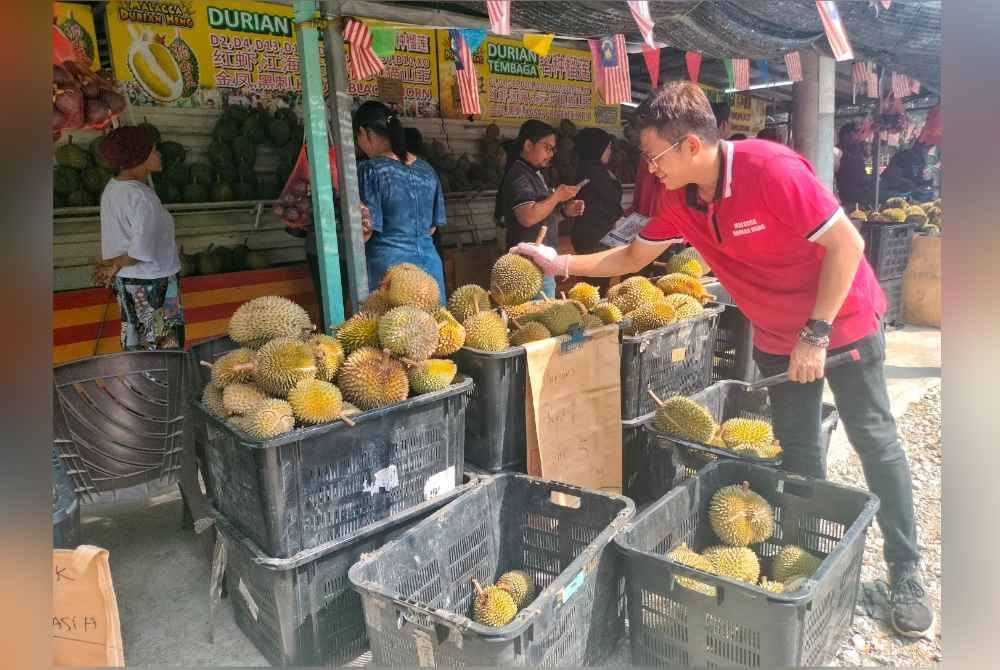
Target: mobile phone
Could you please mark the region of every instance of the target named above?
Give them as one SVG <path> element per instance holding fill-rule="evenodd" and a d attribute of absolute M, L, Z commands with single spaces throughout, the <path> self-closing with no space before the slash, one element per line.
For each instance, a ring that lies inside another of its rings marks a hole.
<path fill-rule="evenodd" d="M 578 188 L 581 188 L 588 184 L 590 180 L 589 178 L 585 178 L 575 186 Z"/>

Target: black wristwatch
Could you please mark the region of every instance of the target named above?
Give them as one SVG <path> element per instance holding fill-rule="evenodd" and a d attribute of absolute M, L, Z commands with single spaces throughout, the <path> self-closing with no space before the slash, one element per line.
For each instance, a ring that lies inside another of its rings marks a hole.
<path fill-rule="evenodd" d="M 832 331 L 832 323 L 828 321 L 813 319 L 809 319 L 806 323 L 806 327 L 815 337 L 828 337 Z"/>

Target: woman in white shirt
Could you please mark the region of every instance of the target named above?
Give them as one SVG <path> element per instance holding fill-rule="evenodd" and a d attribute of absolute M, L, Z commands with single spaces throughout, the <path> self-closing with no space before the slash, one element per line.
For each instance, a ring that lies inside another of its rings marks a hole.
<path fill-rule="evenodd" d="M 102 258 L 95 271 L 95 282 L 112 287 L 117 296 L 121 313 L 121 344 L 123 351 L 183 348 L 185 332 L 179 285 L 180 262 L 176 247 L 174 220 L 147 182 L 150 174 L 161 170 L 161 159 L 150 132 L 143 126 L 126 126 L 115 130 L 103 139 L 99 147 L 106 161 L 121 171 L 109 181 L 102 194 L 100 206 Z"/>

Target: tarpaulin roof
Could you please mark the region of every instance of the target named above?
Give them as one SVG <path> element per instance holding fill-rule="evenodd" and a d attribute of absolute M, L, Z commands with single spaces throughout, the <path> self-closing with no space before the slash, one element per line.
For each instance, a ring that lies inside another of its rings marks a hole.
<path fill-rule="evenodd" d="M 714 58 L 739 57 L 755 59 L 780 59 L 787 52 L 815 47 L 829 55 L 829 48 L 814 0 L 694 0 L 664 1 L 650 0 L 649 7 L 655 23 L 654 36 L 657 41 L 684 51 L 695 51 Z M 910 75 L 934 91 L 940 91 L 941 0 L 895 0 L 887 11 L 877 2 L 851 0 L 837 3 L 856 58 L 875 61 L 895 71 Z M 626 3 L 620 0 L 530 1 L 513 0 L 512 21 L 516 27 L 571 37 L 594 37 L 621 32 L 629 42 L 638 43 L 642 40 Z M 460 1 L 437 4 L 446 8 L 460 7 L 486 15 L 486 2 Z"/>

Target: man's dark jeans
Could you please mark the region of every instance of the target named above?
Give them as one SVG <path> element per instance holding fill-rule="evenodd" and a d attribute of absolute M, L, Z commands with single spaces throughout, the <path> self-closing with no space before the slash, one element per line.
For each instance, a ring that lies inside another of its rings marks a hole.
<path fill-rule="evenodd" d="M 869 489 L 880 497 L 881 505 L 877 518 L 884 535 L 884 556 L 889 564 L 919 561 L 913 505 L 911 476 L 907 458 L 899 443 L 896 424 L 891 409 L 884 372 L 885 336 L 880 328 L 876 333 L 853 344 L 829 351 L 829 356 L 856 348 L 862 357 L 860 362 L 846 364 L 827 370 L 826 376 L 834 395 L 836 405 L 850 442 L 860 457 Z M 820 444 L 823 380 L 806 384 L 789 382 L 769 388 L 772 407 L 774 432 L 783 449 L 783 468 L 796 474 L 826 479 L 826 453 Z M 788 371 L 789 357 L 766 353 L 755 349 L 754 358 L 763 376 L 771 376 Z"/>

